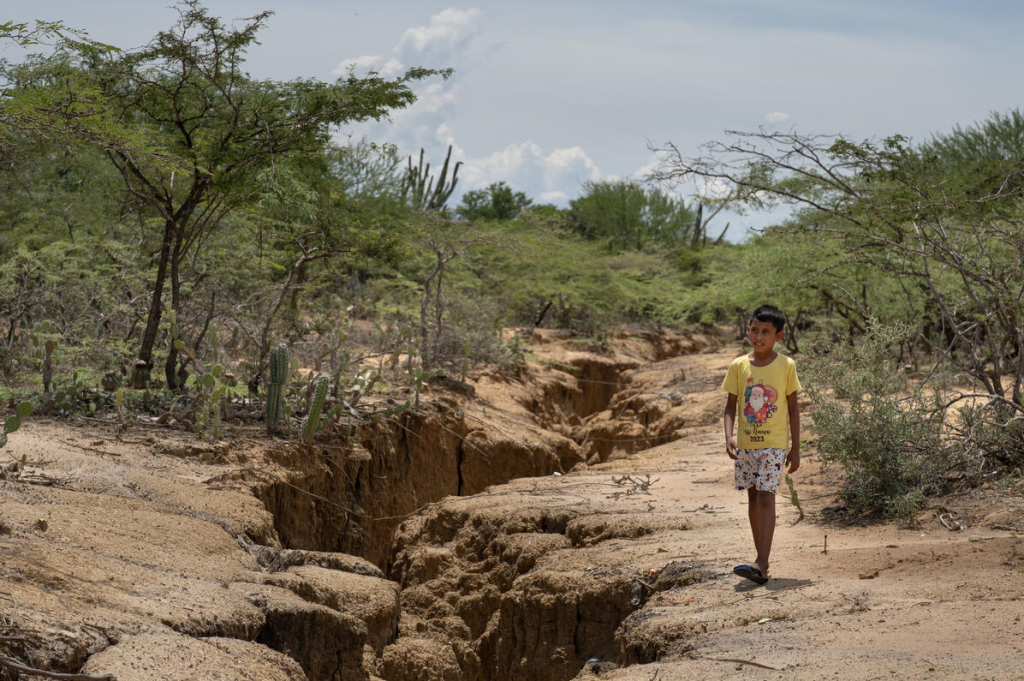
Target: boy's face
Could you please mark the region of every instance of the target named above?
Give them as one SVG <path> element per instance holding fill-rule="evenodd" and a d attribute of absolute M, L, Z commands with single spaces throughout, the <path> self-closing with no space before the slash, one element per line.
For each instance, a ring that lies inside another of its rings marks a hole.
<path fill-rule="evenodd" d="M 747 333 L 750 341 L 754 349 L 755 354 L 763 356 L 770 354 L 775 343 L 783 338 L 785 331 L 777 331 L 773 323 L 753 319 L 748 326 Z"/>

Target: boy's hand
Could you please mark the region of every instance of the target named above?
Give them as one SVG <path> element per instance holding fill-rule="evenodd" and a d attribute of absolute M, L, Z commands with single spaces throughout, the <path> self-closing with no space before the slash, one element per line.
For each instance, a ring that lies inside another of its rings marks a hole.
<path fill-rule="evenodd" d="M 799 469 L 800 465 L 800 461 L 799 444 L 794 444 L 788 453 L 785 462 L 787 466 L 787 472 L 791 474 Z"/>
<path fill-rule="evenodd" d="M 734 434 L 734 420 L 736 412 L 737 399 L 737 395 L 730 393 L 728 396 L 723 418 L 725 430 L 726 450 L 729 457 L 734 460 L 738 459 L 735 435 Z"/>

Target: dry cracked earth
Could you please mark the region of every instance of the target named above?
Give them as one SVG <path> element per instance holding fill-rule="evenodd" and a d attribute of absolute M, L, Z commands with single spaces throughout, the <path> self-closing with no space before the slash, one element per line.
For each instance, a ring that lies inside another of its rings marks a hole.
<path fill-rule="evenodd" d="M 834 490 L 810 446 L 796 480 L 806 518 L 780 496 L 771 581 L 760 587 L 732 576 L 731 565 L 752 559 L 744 495 L 731 489 L 732 467 L 724 452 L 717 385 L 740 346 L 702 337 L 623 333 L 598 353 L 557 334 L 533 332 L 534 361 L 525 369 L 480 371 L 466 386 L 434 385 L 423 408 L 386 427 L 364 429 L 355 440 L 325 436 L 312 448 L 270 441 L 243 427 L 218 443 L 140 424 L 119 440 L 108 423 L 31 420 L 2 451 L 27 462 L 21 476 L 7 464 L 0 487 L 0 679 L 19 679 L 11 661 L 50 671 L 124 680 L 401 681 L 762 679 L 1024 679 L 1022 489 L 996 484 L 933 502 L 912 526 L 833 522 Z"/>

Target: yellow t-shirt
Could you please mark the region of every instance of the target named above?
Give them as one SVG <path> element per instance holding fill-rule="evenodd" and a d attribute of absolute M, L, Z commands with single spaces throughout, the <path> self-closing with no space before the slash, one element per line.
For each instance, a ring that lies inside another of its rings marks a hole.
<path fill-rule="evenodd" d="M 737 447 L 743 449 L 788 448 L 790 429 L 787 396 L 801 389 L 794 362 L 791 358 L 779 354 L 769 365 L 762 367 L 753 366 L 746 354 L 732 361 L 721 387 L 724 391 L 737 396 Z"/>

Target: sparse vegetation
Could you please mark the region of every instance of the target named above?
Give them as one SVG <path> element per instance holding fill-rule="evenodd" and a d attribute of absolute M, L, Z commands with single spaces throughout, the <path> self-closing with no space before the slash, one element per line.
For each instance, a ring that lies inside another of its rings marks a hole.
<path fill-rule="evenodd" d="M 567 209 L 541 204 L 502 181 L 467 192 L 450 208 L 461 170 L 451 148 L 436 172 L 424 153 L 405 159 L 394 147 L 358 141 L 339 147 L 330 134 L 339 123 L 380 118 L 413 102 L 412 84 L 450 71 L 413 68 L 397 79 L 347 76 L 335 83 L 254 81 L 245 72 L 245 55 L 271 16 L 264 12 L 230 27 L 193 0 L 177 4 L 177 23 L 141 49 L 121 51 L 85 39 L 58 23 L 0 26 L 0 36 L 24 45 L 42 36 L 54 44 L 51 52 L 0 65 L 6 99 L 0 107 L 4 164 L 0 180 L 0 371 L 5 399 L 29 400 L 41 414 L 110 417 L 123 431 L 140 412 L 215 438 L 228 420 L 263 416 L 268 433 L 314 441 L 316 432 L 367 410 L 400 410 L 416 404 L 425 382 L 441 371 L 464 381 L 478 362 L 520 364 L 528 357 L 518 338 L 502 339 L 509 326 L 570 328 L 586 347 L 601 349 L 617 324 L 731 324 L 742 330 L 745 311 L 768 298 L 788 312 L 787 350 L 818 356 L 812 380 L 822 452 L 844 475 L 843 498 L 851 508 L 907 517 L 925 496 L 943 489 L 947 470 L 1011 472 L 1024 466 L 1024 369 L 1020 112 L 1011 111 L 914 146 L 898 134 L 877 142 L 766 132 L 736 135 L 692 159 L 668 143 L 656 179 L 670 183 L 697 178 L 725 189 L 716 197 L 689 198 L 631 180 L 588 182 Z M 715 217 L 724 206 L 753 208 L 794 204 L 794 218 L 739 243 L 723 242 Z M 33 113 L 32 103 L 63 98 L 80 104 L 56 117 Z"/>

